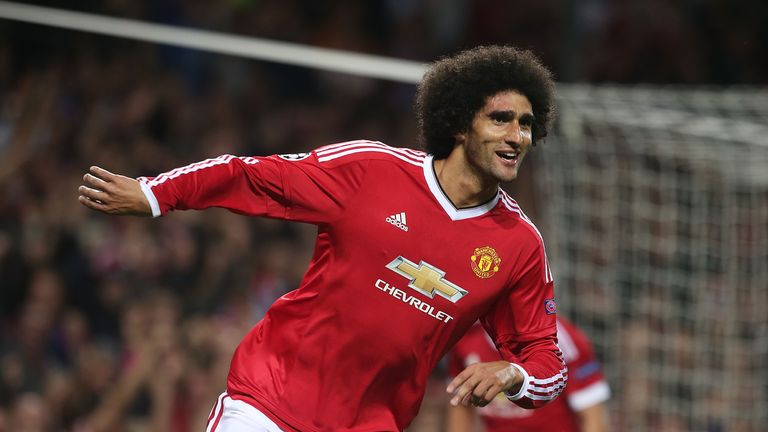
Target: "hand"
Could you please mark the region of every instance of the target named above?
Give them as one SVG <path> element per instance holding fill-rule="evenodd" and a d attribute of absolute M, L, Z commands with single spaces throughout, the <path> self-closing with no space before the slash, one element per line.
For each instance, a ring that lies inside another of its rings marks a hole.
<path fill-rule="evenodd" d="M 452 393 L 453 397 L 450 402 L 454 407 L 460 405 L 467 406 L 472 405 L 482 407 L 491 402 L 498 393 L 520 388 L 523 378 L 518 371 L 505 361 L 497 361 L 493 362 L 476 363 L 469 366 L 454 378 L 446 389 L 448 393 Z"/>
<path fill-rule="evenodd" d="M 89 173 L 84 175 L 83 180 L 85 184 L 78 188 L 79 195 L 78 199 L 80 203 L 91 209 L 109 214 L 118 215 L 152 216 L 151 208 L 137 180 L 125 176 L 114 174 L 96 166 L 92 166 Z"/>

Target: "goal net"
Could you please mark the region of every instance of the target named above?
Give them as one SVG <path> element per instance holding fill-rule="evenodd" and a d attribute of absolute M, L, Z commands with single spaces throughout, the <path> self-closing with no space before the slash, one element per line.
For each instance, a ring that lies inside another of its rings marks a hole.
<path fill-rule="evenodd" d="M 768 92 L 751 89 L 697 89 L 575 86 L 560 86 L 558 127 L 552 137 L 532 154 L 540 220 L 556 282 L 561 310 L 591 336 L 614 393 L 611 409 L 615 430 L 638 431 L 768 431 L 768 219 Z"/>

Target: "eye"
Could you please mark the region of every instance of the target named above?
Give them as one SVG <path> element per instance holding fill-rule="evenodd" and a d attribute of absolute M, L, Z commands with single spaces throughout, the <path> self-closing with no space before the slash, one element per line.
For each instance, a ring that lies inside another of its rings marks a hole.
<path fill-rule="evenodd" d="M 533 120 L 534 120 L 532 116 L 523 116 L 519 121 L 520 127 L 526 129 L 531 129 L 533 125 Z"/>
<path fill-rule="evenodd" d="M 506 123 L 512 120 L 513 116 L 511 113 L 503 112 L 493 112 L 489 114 L 489 116 L 493 122 L 499 124 Z"/>

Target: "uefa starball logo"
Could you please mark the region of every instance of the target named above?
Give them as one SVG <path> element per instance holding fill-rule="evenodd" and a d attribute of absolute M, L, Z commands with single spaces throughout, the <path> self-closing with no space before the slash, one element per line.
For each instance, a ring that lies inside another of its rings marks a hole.
<path fill-rule="evenodd" d="M 280 158 L 289 161 L 299 161 L 307 158 L 312 154 L 310 153 L 293 153 L 291 154 L 281 154 L 277 156 Z"/>
<path fill-rule="evenodd" d="M 554 298 L 549 298 L 551 299 L 545 299 L 544 302 L 544 306 L 546 314 L 556 314 L 557 312 L 557 306 Z"/>

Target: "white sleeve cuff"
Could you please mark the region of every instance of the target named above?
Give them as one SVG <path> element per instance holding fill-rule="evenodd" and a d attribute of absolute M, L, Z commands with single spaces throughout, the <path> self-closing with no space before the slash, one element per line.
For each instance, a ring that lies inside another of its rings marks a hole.
<path fill-rule="evenodd" d="M 525 369 L 519 365 L 514 363 L 510 363 L 510 368 L 516 369 L 523 378 L 523 382 L 519 390 L 515 394 L 511 394 L 507 392 L 505 392 L 506 397 L 511 401 L 516 401 L 522 398 L 526 394 L 529 387 L 529 376 Z"/>
<path fill-rule="evenodd" d="M 576 412 L 581 411 L 590 407 L 606 401 L 610 398 L 610 389 L 608 385 L 605 381 L 599 381 L 582 389 L 568 393 L 567 400 L 570 407 Z"/>
<path fill-rule="evenodd" d="M 149 186 L 143 181 L 140 179 L 138 179 L 141 189 L 148 201 L 151 209 L 153 218 L 161 216 L 161 212 L 160 209 L 159 204 L 154 194 Z"/>

